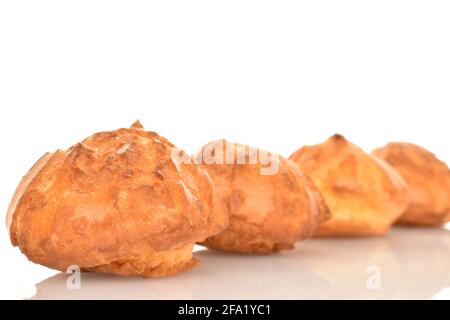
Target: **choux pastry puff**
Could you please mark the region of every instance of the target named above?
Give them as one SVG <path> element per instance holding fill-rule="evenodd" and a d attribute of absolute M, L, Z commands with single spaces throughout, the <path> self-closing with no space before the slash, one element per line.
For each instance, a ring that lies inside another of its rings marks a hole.
<path fill-rule="evenodd" d="M 207 172 L 199 166 L 190 166 L 172 160 L 175 146 L 164 138 L 153 132 L 146 132 L 138 122 L 130 128 L 97 133 L 68 149 L 45 154 L 24 177 L 12 199 L 7 216 L 7 225 L 13 245 L 18 247 L 33 262 L 62 271 L 73 265 L 78 266 L 81 270 L 111 273 L 130 276 L 155 277 L 171 275 L 191 268 L 197 264 L 192 254 L 194 244 L 223 230 L 229 224 L 226 209 L 218 198 Z"/>
<path fill-rule="evenodd" d="M 210 248 L 225 251 L 254 254 L 268 254 L 282 250 L 293 248 L 295 243 L 310 236 L 319 224 L 329 218 L 329 212 L 319 191 L 312 181 L 302 174 L 298 167 L 294 163 L 275 154 L 240 144 L 231 143 L 224 140 L 218 140 L 205 145 L 202 149 L 194 158 L 198 163 L 203 163 L 209 173 L 229 211 L 229 227 L 220 233 L 209 237 L 201 244 Z"/>
<path fill-rule="evenodd" d="M 417 145 L 406 143 L 391 143 L 384 147 L 374 150 L 373 154 L 385 160 L 401 174 L 408 184 L 410 189 L 410 203 L 406 210 L 400 217 L 397 222 L 403 224 L 422 226 L 440 226 L 450 221 L 450 171 L 448 167 L 444 162 L 439 160 L 433 153 Z"/>
<path fill-rule="evenodd" d="M 290 157 L 300 168 L 303 172 L 311 177 L 322 193 L 331 212 L 332 218 L 321 225 L 316 232 L 315 236 L 364 236 L 381 235 L 387 233 L 391 226 L 403 212 L 408 204 L 409 197 L 407 184 L 398 172 L 381 159 L 366 153 L 362 149 L 347 141 L 342 135 L 334 135 L 324 143 L 311 146 L 306 146 L 293 153 Z"/>

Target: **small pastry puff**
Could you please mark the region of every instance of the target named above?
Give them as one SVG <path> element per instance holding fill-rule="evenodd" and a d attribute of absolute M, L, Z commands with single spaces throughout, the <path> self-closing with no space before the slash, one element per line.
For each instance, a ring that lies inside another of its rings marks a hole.
<path fill-rule="evenodd" d="M 397 223 L 402 224 L 422 226 L 440 226 L 450 221 L 450 171 L 447 165 L 436 157 L 433 153 L 417 145 L 406 143 L 390 143 L 384 147 L 374 150 L 373 154 L 385 160 L 401 174 L 408 184 L 410 189 L 410 203 L 406 210 L 398 219 Z"/>
<path fill-rule="evenodd" d="M 408 188 L 406 183 L 399 173 L 382 159 L 366 153 L 361 149 L 348 141 L 342 135 L 334 135 L 323 143 L 311 146 L 306 146 L 293 153 L 290 157 L 300 168 L 303 172 L 311 177 L 322 193 L 331 212 L 332 218 L 321 225 L 316 232 L 316 236 L 364 236 L 381 235 L 387 233 L 391 226 L 405 210 L 409 200 Z"/>
<path fill-rule="evenodd" d="M 244 145 L 232 143 L 222 140 L 218 140 L 205 145 L 199 153 L 194 157 L 198 163 L 203 163 L 210 175 L 229 211 L 229 227 L 217 235 L 209 237 L 201 244 L 213 249 L 252 254 L 268 254 L 282 250 L 293 248 L 295 243 L 310 236 L 323 221 L 329 218 L 329 212 L 318 189 L 311 180 L 304 175 L 294 163 L 278 155 Z"/>

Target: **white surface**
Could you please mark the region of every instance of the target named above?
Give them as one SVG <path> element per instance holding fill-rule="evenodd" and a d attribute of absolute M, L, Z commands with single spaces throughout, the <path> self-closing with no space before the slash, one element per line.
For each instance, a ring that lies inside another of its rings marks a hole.
<path fill-rule="evenodd" d="M 194 270 L 168 278 L 151 280 L 85 273 L 81 274 L 81 290 L 69 290 L 66 285 L 69 275 L 61 273 L 46 279 L 36 285 L 36 292 L 21 292 L 25 297 L 33 299 L 448 299 L 450 290 L 450 231 L 442 229 L 423 229 L 395 228 L 388 237 L 365 239 L 344 239 L 310 240 L 298 245 L 295 251 L 269 256 L 252 256 L 228 254 L 205 250 L 196 253 L 196 257 L 201 260 L 201 265 Z M 367 283 L 372 273 L 368 273 L 374 265 L 379 270 L 380 288 L 368 288 Z"/>
<path fill-rule="evenodd" d="M 166 136 L 177 145 L 192 152 L 208 141 L 222 137 L 288 155 L 302 145 L 319 142 L 338 131 L 368 151 L 392 140 L 412 141 L 428 148 L 450 163 L 450 151 L 448 147 L 450 98 L 450 2 L 446 1 L 220 1 L 4 1 L 0 2 L 0 130 L 2 154 L 0 169 L 0 212 L 5 213 L 10 199 L 20 178 L 44 152 L 67 147 L 96 131 L 128 126 L 139 117 L 147 128 Z M 4 227 L 0 232 L 1 266 L 0 298 L 20 298 L 34 296 L 34 284 L 55 273 L 30 263 L 10 246 Z M 423 272 L 417 272 L 393 289 L 408 293 L 408 286 L 421 279 L 424 286 L 428 286 Z M 207 266 L 207 259 L 214 263 L 222 258 L 204 253 L 205 261 L 201 268 L 186 276 L 195 280 Z M 175 289 L 184 275 L 167 282 L 147 282 L 150 287 L 174 283 Z M 226 277 L 241 279 L 240 268 L 233 267 Z M 295 260 L 300 251 L 292 255 L 284 254 L 271 262 L 277 265 L 277 259 Z M 292 288 L 290 282 L 282 281 L 275 291 L 281 294 L 284 287 Z M 282 264 L 290 275 L 295 266 Z M 311 262 L 329 259 L 318 254 Z M 450 298 L 450 292 L 443 290 L 439 296 Z M 199 289 L 206 284 L 199 279 Z M 328 293 L 326 285 L 320 292 Z"/>

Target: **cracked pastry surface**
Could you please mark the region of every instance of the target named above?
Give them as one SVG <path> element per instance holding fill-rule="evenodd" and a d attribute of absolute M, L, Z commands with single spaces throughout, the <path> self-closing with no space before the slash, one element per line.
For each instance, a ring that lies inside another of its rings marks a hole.
<path fill-rule="evenodd" d="M 399 171 L 409 185 L 410 191 L 410 203 L 404 214 L 396 221 L 400 224 L 404 224 L 424 226 L 438 226 L 450 221 L 450 171 L 446 163 L 440 160 L 431 152 L 419 146 L 408 143 L 390 143 L 384 147 L 374 150 L 373 154 L 382 158 Z"/>
<path fill-rule="evenodd" d="M 194 158 L 199 162 L 210 162 L 205 166 L 223 199 L 229 211 L 229 225 L 227 229 L 216 235 L 210 237 L 200 244 L 213 249 L 235 252 L 267 254 L 286 249 L 292 249 L 297 241 L 309 237 L 320 223 L 329 218 L 329 212 L 319 192 L 313 182 L 303 175 L 294 163 L 277 155 L 271 154 L 277 163 L 272 163 L 274 170 L 263 170 L 269 167 L 268 162 L 257 160 L 252 162 L 251 157 L 260 152 L 270 155 L 264 151 L 239 144 L 230 143 L 223 140 L 208 143 Z M 209 148 L 214 161 L 205 160 L 205 153 Z"/>
<path fill-rule="evenodd" d="M 194 244 L 224 229 L 228 223 L 226 208 L 222 205 L 207 173 L 201 166 L 189 166 L 173 160 L 174 145 L 156 133 L 145 131 L 139 123 L 135 123 L 131 128 L 97 133 L 65 151 L 60 150 L 45 155 L 37 162 L 20 183 L 12 200 L 7 215 L 7 225 L 13 246 L 18 246 L 31 261 L 62 271 L 75 264 L 83 270 L 113 273 L 123 275 L 150 277 L 166 276 L 192 268 L 197 263 L 191 254 Z"/>
<path fill-rule="evenodd" d="M 409 200 L 408 188 L 406 183 L 399 173 L 383 160 L 368 154 L 355 145 L 349 142 L 342 135 L 334 135 L 322 144 L 302 147 L 291 155 L 290 159 L 297 163 L 302 171 L 312 178 L 322 193 L 331 212 L 332 218 L 321 225 L 316 232 L 316 236 L 361 236 L 380 235 L 386 233 L 405 209 Z"/>

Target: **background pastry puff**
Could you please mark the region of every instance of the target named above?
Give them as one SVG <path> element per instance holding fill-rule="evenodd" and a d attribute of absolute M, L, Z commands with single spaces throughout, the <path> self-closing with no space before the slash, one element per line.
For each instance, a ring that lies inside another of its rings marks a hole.
<path fill-rule="evenodd" d="M 409 205 L 403 215 L 399 218 L 398 223 L 403 224 L 430 226 L 438 226 L 450 221 L 450 171 L 447 165 L 443 162 L 436 158 L 434 154 L 416 145 L 405 143 L 391 143 L 384 147 L 374 150 L 373 154 L 382 158 L 397 170 L 398 170 L 407 182 L 410 188 L 410 194 L 411 200 Z"/>
<path fill-rule="evenodd" d="M 225 207 L 216 199 L 217 195 L 207 174 L 200 166 L 187 166 L 172 160 L 174 145 L 154 132 L 145 132 L 137 122 L 132 128 L 95 134 L 65 151 L 58 151 L 44 155 L 22 180 L 11 202 L 7 217 L 7 225 L 13 245 L 18 246 L 31 261 L 62 271 L 72 265 L 79 266 L 82 270 L 148 277 L 154 277 L 170 275 L 193 267 L 196 263 L 192 256 L 194 243 L 218 232 L 227 226 L 227 215 Z"/>
<path fill-rule="evenodd" d="M 312 178 L 322 193 L 331 212 L 332 218 L 320 226 L 316 232 L 316 236 L 361 236 L 380 235 L 386 233 L 397 218 L 402 214 L 408 203 L 408 191 L 406 183 L 399 173 L 382 160 L 366 153 L 340 135 L 334 135 L 324 143 L 312 146 L 306 146 L 293 153 L 290 158 L 298 164 L 301 170 Z"/>
<path fill-rule="evenodd" d="M 220 139 L 204 146 L 201 151 L 195 158 L 198 163 L 204 163 L 212 179 L 220 192 L 229 211 L 229 227 L 224 231 L 209 238 L 201 244 L 213 249 L 245 253 L 257 253 L 266 254 L 285 249 L 292 249 L 296 241 L 309 237 L 320 223 L 329 217 L 329 212 L 318 190 L 310 180 L 306 178 L 292 162 L 277 155 L 243 145 L 230 143 Z"/>

